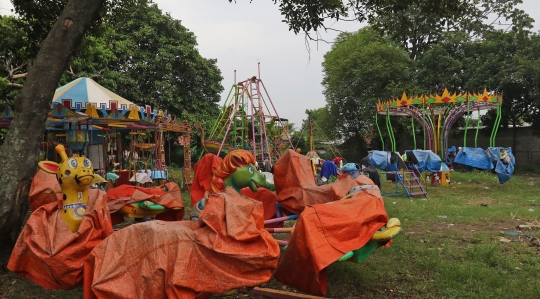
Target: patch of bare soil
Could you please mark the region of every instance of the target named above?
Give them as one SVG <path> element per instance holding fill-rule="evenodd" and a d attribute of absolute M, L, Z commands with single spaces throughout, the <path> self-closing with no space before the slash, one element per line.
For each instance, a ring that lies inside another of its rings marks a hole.
<path fill-rule="evenodd" d="M 529 222 L 517 220 L 509 221 L 489 221 L 471 224 L 455 223 L 448 222 L 424 224 L 418 224 L 407 228 L 405 234 L 416 235 L 422 243 L 427 243 L 428 239 L 435 240 L 444 235 L 444 240 L 451 240 L 455 242 L 466 244 L 475 244 L 483 241 L 475 236 L 479 233 L 490 234 L 492 239 L 496 239 L 503 243 L 518 242 L 535 248 L 540 254 L 540 221 Z"/>

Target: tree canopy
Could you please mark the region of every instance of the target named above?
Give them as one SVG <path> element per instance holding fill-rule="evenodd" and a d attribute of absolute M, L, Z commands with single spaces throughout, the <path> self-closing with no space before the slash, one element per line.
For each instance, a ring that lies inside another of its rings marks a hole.
<path fill-rule="evenodd" d="M 105 87 L 139 105 L 147 104 L 159 109 L 167 110 L 181 119 L 202 122 L 218 112 L 219 93 L 224 89 L 221 85 L 222 77 L 215 60 L 202 57 L 198 52 L 195 35 L 168 14 L 163 14 L 156 4 L 149 4 L 143 0 L 123 8 L 116 8 L 115 13 L 105 13 L 100 23 L 96 24 L 83 39 L 80 46 L 76 50 L 59 84 L 63 84 L 82 76 L 91 77 Z M 37 7 L 29 8 L 27 3 L 19 3 L 19 8 L 24 7 L 30 11 L 23 16 L 32 20 L 38 8 L 47 11 L 44 18 L 35 23 L 21 18 L 8 17 L 1 23 L 7 23 L 6 27 L 11 29 L 9 43 L 4 44 L 1 59 L 12 64 L 12 69 L 19 73 L 24 73 L 31 62 L 33 47 L 23 43 L 30 38 L 22 30 L 29 22 L 33 26 L 51 26 L 44 19 L 62 6 L 56 5 L 48 6 L 38 1 Z M 5 66 L 4 88 L 0 87 L 10 102 L 22 86 L 24 79 L 14 79 Z M 40 34 L 34 33 L 34 40 L 41 38 Z M 12 82 L 12 86 L 5 85 Z"/>
<path fill-rule="evenodd" d="M 481 91 L 486 87 L 489 91 L 503 93 L 502 126 L 515 125 L 528 121 L 536 128 L 540 128 L 540 93 L 539 66 L 538 62 L 539 36 L 530 31 L 533 20 L 524 12 L 514 7 L 521 0 L 491 0 L 472 2 L 471 12 L 457 14 L 455 20 L 433 14 L 423 14 L 414 4 L 401 10 L 394 10 L 376 20 L 370 20 L 371 25 L 355 33 L 341 34 L 335 41 L 334 47 L 325 55 L 323 86 L 330 117 L 347 140 L 355 129 L 368 140 L 378 140 L 374 127 L 375 107 L 376 100 L 400 97 L 404 90 L 407 94 L 440 93 L 447 87 L 451 92 Z M 496 29 L 494 24 L 482 23 L 490 12 L 508 21 L 503 29 Z M 483 117 L 484 125 L 493 126 L 492 112 Z M 396 126 L 407 126 L 398 117 Z M 357 119 L 351 119 L 351 115 L 357 115 Z M 408 60 L 403 54 L 408 53 Z"/>
<path fill-rule="evenodd" d="M 371 130 L 375 120 L 374 107 L 378 100 L 390 97 L 398 92 L 408 88 L 412 82 L 413 67 L 412 62 L 406 51 L 388 38 L 382 36 L 373 29 L 367 27 L 355 33 L 343 33 L 339 35 L 331 51 L 325 55 L 323 65 L 323 86 L 329 112 L 331 117 L 341 136 L 347 139 L 356 135 L 364 136 Z"/>

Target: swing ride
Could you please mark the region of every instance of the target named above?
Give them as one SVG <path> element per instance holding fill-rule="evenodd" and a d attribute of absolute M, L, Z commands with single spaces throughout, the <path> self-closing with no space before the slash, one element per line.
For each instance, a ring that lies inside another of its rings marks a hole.
<path fill-rule="evenodd" d="M 294 149 L 287 128 L 287 120 L 279 117 L 274 105 L 260 76 L 260 66 L 259 74 L 233 85 L 230 90 L 218 118 L 214 123 L 210 134 L 206 137 L 202 131 L 202 143 L 206 152 L 224 156 L 230 151 L 237 149 L 242 149 L 250 151 L 256 159 L 257 163 L 268 171 L 283 153 L 290 148 Z"/>
<path fill-rule="evenodd" d="M 488 170 L 494 169 L 499 159 L 499 152 L 504 151 L 503 160 L 507 154 L 510 158 L 503 164 L 508 166 L 499 166 L 497 172 L 500 182 L 504 183 L 511 176 L 515 162 L 510 148 L 499 148 L 495 146 L 496 134 L 500 124 L 501 116 L 502 95 L 494 93 L 488 93 L 486 88 L 482 93 L 472 93 L 468 92 L 456 94 L 450 94 L 446 88 L 441 95 L 425 95 L 408 97 L 405 92 L 400 99 L 394 99 L 383 102 L 379 101 L 377 105 L 376 126 L 384 148 L 384 139 L 379 126 L 377 116 L 386 115 L 385 122 L 391 144 L 390 148 L 392 152 L 396 152 L 396 143 L 391 124 L 391 116 L 406 116 L 411 117 L 411 124 L 414 148 L 417 149 L 415 122 L 423 129 L 423 150 L 430 150 L 439 155 L 448 163 L 450 155 L 448 141 L 450 131 L 457 120 L 466 115 L 466 122 L 465 126 L 463 146 L 456 156 L 455 162 L 472 167 Z M 487 151 L 477 148 L 477 142 L 480 123 L 477 122 L 474 148 L 468 147 L 466 141 L 469 124 L 472 113 L 476 111 L 480 120 L 480 110 L 496 109 L 496 119 L 490 137 L 490 143 Z M 486 163 L 486 167 L 481 166 Z"/>

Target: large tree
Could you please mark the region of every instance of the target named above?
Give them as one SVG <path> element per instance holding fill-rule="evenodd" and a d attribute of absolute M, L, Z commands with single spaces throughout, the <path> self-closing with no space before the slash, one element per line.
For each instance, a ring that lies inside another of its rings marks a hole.
<path fill-rule="evenodd" d="M 216 60 L 203 58 L 196 48 L 197 44 L 194 34 L 169 15 L 161 12 L 157 5 L 142 3 L 128 9 L 119 9 L 116 14 L 107 16 L 96 33 L 88 36 L 83 40 L 82 45 L 70 64 L 70 74 L 94 76 L 99 83 L 139 105 L 147 104 L 155 108 L 167 110 L 179 118 L 201 123 L 219 112 L 217 105 L 219 101 L 219 95 L 223 88 L 220 83 L 222 79 L 221 73 L 216 64 Z M 73 76 L 65 76 L 67 81 L 72 80 Z"/>
<path fill-rule="evenodd" d="M 518 126 L 526 121 L 530 122 L 537 131 L 540 126 L 540 37 L 536 34 L 517 30 L 508 32 L 496 31 L 486 35 L 483 41 L 477 44 L 477 70 L 476 75 L 471 78 L 469 86 L 479 88 L 484 86 L 503 94 L 501 126 L 506 129 L 511 125 L 514 130 L 512 148 L 516 154 L 518 150 L 516 138 Z M 483 116 L 483 123 L 492 129 L 494 121 L 495 110 Z"/>
<path fill-rule="evenodd" d="M 409 87 L 413 73 L 412 62 L 406 51 L 388 38 L 382 36 L 369 26 L 354 33 L 341 33 L 332 48 L 324 57 L 323 68 L 324 77 L 322 82 L 328 107 L 336 128 L 345 140 L 355 137 L 364 137 L 373 130 L 375 121 L 375 105 L 379 99 L 387 99 Z"/>
<path fill-rule="evenodd" d="M 44 130 L 44 126 L 52 98 L 61 76 L 67 67 L 70 58 L 86 30 L 96 18 L 103 2 L 99 0 L 71 0 L 66 6 L 44 41 L 41 44 L 40 49 L 30 69 L 24 86 L 15 101 L 14 111 L 15 115 L 6 139 L 0 150 L 0 168 L 3 172 L 0 176 L 0 239 L 0 258 L 5 261 L 9 255 L 12 247 L 18 236 L 22 222 L 28 210 L 27 197 L 31 180 L 36 171 L 39 146 Z"/>
<path fill-rule="evenodd" d="M 491 31 L 497 26 L 507 28 L 514 26 L 520 27 L 529 26 L 532 19 L 523 11 L 518 9 L 516 5 L 522 3 L 522 0 L 476 0 L 462 1 L 458 7 L 451 7 L 441 12 L 425 12 L 425 2 L 437 2 L 429 0 L 421 0 L 399 10 L 384 10 L 378 9 L 376 14 L 370 16 L 369 23 L 373 28 L 399 42 L 410 54 L 413 59 L 417 58 L 434 45 L 438 44 L 440 40 L 444 38 L 446 33 L 455 32 L 464 32 L 467 36 L 480 37 L 486 31 Z"/>

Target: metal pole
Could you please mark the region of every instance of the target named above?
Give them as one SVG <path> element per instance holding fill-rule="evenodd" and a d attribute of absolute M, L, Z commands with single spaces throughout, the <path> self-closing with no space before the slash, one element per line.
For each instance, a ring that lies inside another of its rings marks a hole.
<path fill-rule="evenodd" d="M 282 128 L 284 128 L 284 126 L 274 105 L 266 88 L 263 81 L 261 80 L 260 79 L 260 84 L 262 85 L 265 92 L 271 105 L 273 110 L 277 117 Z M 291 147 L 294 151 L 294 147 L 292 143 L 288 133 L 287 130 L 284 130 L 288 141 L 291 146 Z"/>
<path fill-rule="evenodd" d="M 475 148 L 478 148 L 477 141 L 478 135 L 480 124 L 480 110 L 478 107 L 477 112 L 477 114 L 478 116 L 476 132 L 475 137 Z"/>
<path fill-rule="evenodd" d="M 384 152 L 384 139 L 381 132 L 378 122 L 378 114 L 380 113 L 376 112 L 376 125 L 381 141 L 382 145 L 382 149 Z"/>
<path fill-rule="evenodd" d="M 413 149 L 416 149 L 416 141 L 415 130 L 414 119 L 415 118 L 411 117 L 411 125 L 412 133 L 414 144 Z"/>
<path fill-rule="evenodd" d="M 470 115 L 470 103 L 467 95 L 467 113 L 465 129 L 464 134 L 464 140 L 463 147 L 466 147 L 466 139 L 468 128 L 469 121 Z"/>
<path fill-rule="evenodd" d="M 310 151 L 313 151 L 313 142 L 312 127 L 312 120 L 313 119 L 309 118 L 310 130 Z"/>
<path fill-rule="evenodd" d="M 226 138 L 229 132 L 233 122 L 234 118 L 234 116 L 238 108 L 239 104 L 239 102 L 237 102 L 232 112 L 231 111 L 231 115 L 229 118 L 229 124 L 228 124 L 226 132 L 223 138 L 222 142 L 218 151 L 217 156 L 219 156 L 223 148 L 224 143 L 226 142 Z M 245 88 L 242 93 L 243 94 L 245 90 Z"/>

